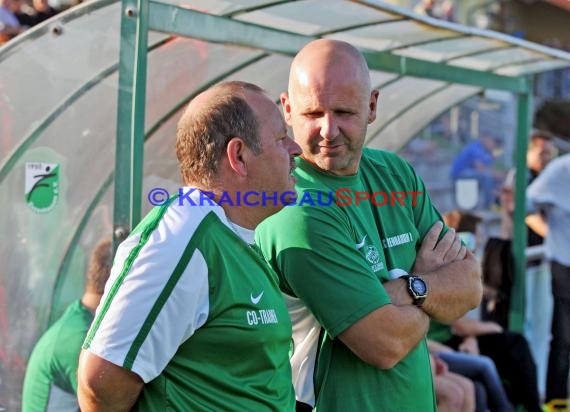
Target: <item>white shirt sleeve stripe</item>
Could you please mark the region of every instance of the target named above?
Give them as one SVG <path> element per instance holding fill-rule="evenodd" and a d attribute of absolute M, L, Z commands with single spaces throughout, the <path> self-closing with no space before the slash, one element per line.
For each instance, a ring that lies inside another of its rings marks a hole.
<path fill-rule="evenodd" d="M 205 213 L 193 213 L 193 218 L 188 218 L 188 212 L 178 206 L 171 206 L 138 254 L 117 292 L 92 341 L 88 350 L 107 360 L 120 366 L 124 366 L 126 357 L 153 307 L 167 284 Z M 136 358 L 131 369 L 147 382 L 159 375 L 182 343 L 190 337 L 208 319 L 209 301 L 208 268 L 203 256 L 198 250 L 193 250 L 190 260 L 137 352 Z M 114 284 L 131 249 L 139 243 L 139 236 L 134 236 L 121 243 L 107 287 Z M 106 286 L 104 300 L 108 291 Z"/>

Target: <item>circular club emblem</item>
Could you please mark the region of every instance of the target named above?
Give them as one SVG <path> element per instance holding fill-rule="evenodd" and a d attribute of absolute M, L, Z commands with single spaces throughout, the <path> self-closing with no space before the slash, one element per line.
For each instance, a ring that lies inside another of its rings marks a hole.
<path fill-rule="evenodd" d="M 377 249 L 374 245 L 371 245 L 366 247 L 366 251 L 365 255 L 367 260 L 372 264 L 376 264 L 380 261 L 380 257 L 379 253 Z"/>

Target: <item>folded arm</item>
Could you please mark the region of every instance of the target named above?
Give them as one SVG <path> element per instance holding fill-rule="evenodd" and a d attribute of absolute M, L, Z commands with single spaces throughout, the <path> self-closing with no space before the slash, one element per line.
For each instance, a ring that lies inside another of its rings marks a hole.
<path fill-rule="evenodd" d="M 479 263 L 472 253 L 468 251 L 465 259 L 453 262 L 433 271 L 423 274 L 423 277 L 427 284 L 429 292 L 427 297 L 421 308 L 432 318 L 443 323 L 449 323 L 461 317 L 467 312 L 480 304 L 482 293 L 481 271 Z"/>
<path fill-rule="evenodd" d="M 388 369 L 393 367 L 401 360 L 425 338 L 429 325 L 429 317 L 420 309 L 412 305 L 403 305 L 387 304 L 375 310 L 355 323 L 339 335 L 340 340 L 345 344 L 362 360 L 381 369 Z"/>
<path fill-rule="evenodd" d="M 432 318 L 443 323 L 449 323 L 461 317 L 468 311 L 480 305 L 482 294 L 481 268 L 479 262 L 473 254 L 465 248 L 456 232 L 451 229 L 439 240 L 439 236 L 444 224 L 440 222 L 436 222 L 426 235 L 418 252 L 412 273 L 421 275 L 428 286 L 428 295 L 421 308 Z M 395 281 L 403 283 L 403 279 Z"/>
<path fill-rule="evenodd" d="M 381 257 L 382 249 L 379 242 L 375 244 L 373 236 L 351 235 L 352 224 L 340 209 L 330 208 L 287 208 L 270 219 L 271 226 L 263 224 L 256 232 L 257 240 L 267 259 L 281 277 L 283 289 L 301 300 L 330 335 L 336 337 L 364 362 L 383 369 L 393 367 L 424 339 L 429 325 L 429 318 L 424 312 L 411 304 L 411 299 L 404 305 L 393 302 L 380 280 L 379 276 L 364 255 L 364 248 L 354 247 L 361 241 L 376 249 Z M 288 235 L 282 235 L 286 226 Z"/>

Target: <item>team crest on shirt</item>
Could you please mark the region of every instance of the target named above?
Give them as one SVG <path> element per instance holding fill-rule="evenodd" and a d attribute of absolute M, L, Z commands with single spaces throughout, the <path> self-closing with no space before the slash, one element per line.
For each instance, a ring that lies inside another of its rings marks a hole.
<path fill-rule="evenodd" d="M 373 272 L 381 271 L 384 267 L 384 263 L 381 260 L 379 250 L 373 245 L 369 245 L 364 248 L 365 257 L 371 266 Z"/>
<path fill-rule="evenodd" d="M 371 266 L 372 271 L 375 272 L 382 270 L 385 267 L 383 262 L 381 260 L 381 256 L 376 246 L 372 245 L 366 245 L 367 234 L 366 236 L 365 234 L 361 241 L 355 244 L 355 248 L 362 251 L 366 259 Z"/>

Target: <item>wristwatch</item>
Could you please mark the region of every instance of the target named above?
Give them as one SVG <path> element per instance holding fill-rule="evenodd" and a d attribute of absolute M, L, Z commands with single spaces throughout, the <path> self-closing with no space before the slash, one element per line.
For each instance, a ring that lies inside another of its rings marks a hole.
<path fill-rule="evenodd" d="M 427 284 L 420 276 L 416 275 L 405 275 L 400 277 L 405 279 L 407 283 L 407 288 L 408 292 L 412 298 L 414 305 L 420 307 L 426 299 L 428 292 Z"/>

